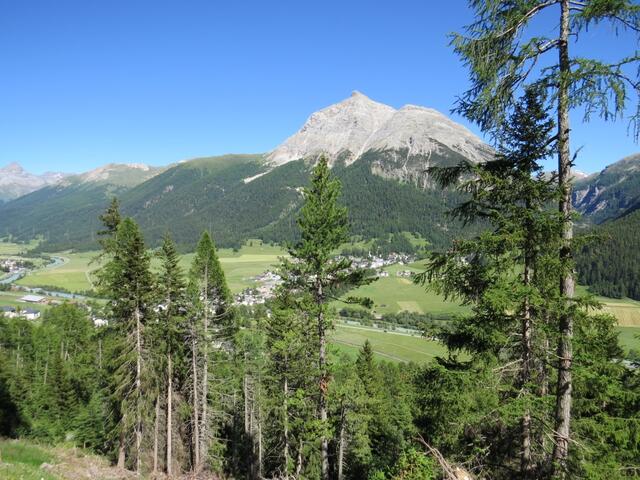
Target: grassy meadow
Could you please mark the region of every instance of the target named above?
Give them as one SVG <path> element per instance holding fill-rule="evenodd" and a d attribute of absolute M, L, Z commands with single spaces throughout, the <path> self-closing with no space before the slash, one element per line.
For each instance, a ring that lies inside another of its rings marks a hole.
<path fill-rule="evenodd" d="M 20 255 L 34 248 L 38 245 L 38 240 L 33 240 L 28 243 L 20 244 L 4 241 L 0 241 L 0 256 L 13 256 Z"/>
<path fill-rule="evenodd" d="M 444 347 L 437 342 L 426 339 L 417 335 L 413 336 L 409 334 L 386 332 L 370 328 L 339 324 L 332 333 L 330 339 L 335 353 L 344 353 L 354 357 L 368 338 L 371 344 L 376 357 L 382 360 L 398 362 L 408 362 L 425 363 L 431 361 L 437 356 L 445 355 L 446 351 Z"/>
<path fill-rule="evenodd" d="M 390 276 L 380 278 L 375 282 L 352 291 L 347 295 L 356 295 L 370 298 L 374 301 L 373 314 L 396 313 L 400 311 L 408 311 L 418 313 L 429 313 L 440 314 L 445 313 L 454 314 L 467 312 L 468 308 L 453 302 L 445 301 L 443 297 L 431 291 L 427 291 L 424 287 L 414 284 L 411 277 L 398 277 L 397 272 L 404 271 L 420 272 L 423 267 L 422 262 L 416 262 L 410 265 L 392 265 L 385 268 Z M 341 306 L 337 302 L 336 307 Z"/>
<path fill-rule="evenodd" d="M 29 304 L 18 300 L 25 295 L 25 292 L 4 291 L 0 291 L 0 306 L 7 306 L 18 307 L 22 309 L 29 308 L 42 311 L 49 307 L 47 305 L 39 304 Z"/>
<path fill-rule="evenodd" d="M 90 263 L 96 257 L 96 252 L 91 252 L 69 253 L 64 252 L 62 253 L 51 254 L 63 258 L 63 264 L 51 266 L 46 266 L 33 272 L 16 282 L 18 285 L 31 286 L 46 286 L 59 287 L 77 293 L 92 289 L 93 286 L 91 276 L 91 272 L 98 266 Z"/>
<path fill-rule="evenodd" d="M 52 464 L 56 459 L 53 454 L 38 446 L 25 441 L 9 440 L 0 440 L 0 478 L 7 480 L 55 480 L 61 477 L 52 474 L 40 468 L 43 463 Z"/>

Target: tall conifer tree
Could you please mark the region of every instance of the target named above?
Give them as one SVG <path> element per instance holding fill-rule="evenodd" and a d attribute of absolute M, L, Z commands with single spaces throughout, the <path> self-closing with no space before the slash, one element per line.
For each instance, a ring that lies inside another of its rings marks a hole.
<path fill-rule="evenodd" d="M 517 392 L 524 406 L 519 408 L 520 428 L 520 474 L 522 478 L 538 478 L 546 464 L 545 452 L 538 450 L 541 446 L 532 444 L 532 414 L 530 407 L 535 383 L 541 381 L 536 376 L 536 366 L 547 359 L 534 342 L 535 326 L 544 331 L 544 313 L 560 301 L 555 282 L 549 282 L 549 268 L 557 268 L 557 262 L 549 265 L 546 259 L 554 254 L 561 238 L 561 218 L 546 207 L 559 195 L 554 176 L 543 175 L 541 162 L 551 154 L 553 146 L 553 122 L 548 119 L 535 89 L 528 89 L 503 130 L 500 151 L 494 160 L 480 164 L 465 162 L 457 167 L 433 168 L 429 171 L 444 186 L 458 185 L 459 189 L 470 193 L 472 197 L 453 212 L 467 222 L 482 219 L 489 222 L 491 230 L 473 239 L 457 241 L 447 253 L 432 255 L 426 274 L 418 279 L 432 281 L 435 288 L 446 295 L 459 298 L 473 306 L 474 315 L 456 324 L 456 328 L 446 337 L 450 347 L 466 350 L 479 358 L 488 353 L 497 359 L 517 360 L 519 368 L 516 376 L 503 375 Z M 538 419 L 547 417 L 544 412 L 535 412 Z M 521 340 L 517 343 L 511 341 L 515 337 Z"/>
<path fill-rule="evenodd" d="M 231 306 L 231 295 L 211 237 L 205 230 L 198 244 L 189 274 L 189 291 L 195 308 L 192 315 L 193 324 L 191 330 L 192 346 L 192 398 L 194 438 L 194 469 L 200 470 L 208 452 L 211 434 L 210 427 L 211 421 L 209 409 L 210 399 L 210 379 L 211 347 L 215 335 L 219 341 L 226 338 L 230 338 L 233 332 L 233 322 Z"/>
<path fill-rule="evenodd" d="M 146 406 L 144 393 L 146 345 L 145 338 L 145 327 L 153 313 L 151 301 L 152 297 L 152 279 L 150 271 L 150 260 L 140 231 L 136 223 L 130 218 L 125 218 L 118 226 L 114 239 L 112 257 L 98 272 L 99 284 L 103 294 L 112 300 L 109 304 L 109 315 L 115 326 L 118 346 L 115 358 L 111 359 L 114 371 L 114 379 L 116 383 L 115 393 L 120 401 L 121 425 L 122 434 L 120 444 L 119 465 L 124 462 L 124 444 L 129 431 L 133 429 L 135 460 L 135 470 L 140 473 L 142 466 L 143 417 Z"/>
<path fill-rule="evenodd" d="M 298 218 L 301 240 L 289 249 L 290 259 L 282 259 L 282 272 L 285 288 L 291 292 L 298 292 L 306 300 L 304 304 L 317 332 L 317 359 L 319 372 L 318 387 L 318 414 L 322 430 L 320 439 L 321 467 L 321 476 L 323 480 L 329 480 L 329 458 L 327 404 L 327 393 L 330 380 L 328 367 L 327 348 L 327 333 L 333 326 L 327 315 L 329 302 L 335 298 L 336 288 L 352 288 L 369 282 L 363 270 L 352 268 L 352 262 L 346 258 L 335 259 L 335 252 L 349 237 L 347 210 L 339 204 L 340 181 L 332 177 L 326 158 L 321 157 L 311 173 L 311 185 L 304 189 L 304 202 Z"/>
<path fill-rule="evenodd" d="M 162 380 L 158 393 L 159 398 L 164 393 L 164 402 L 166 414 L 165 451 L 165 469 L 167 476 L 171 476 L 173 472 L 173 441 L 176 436 L 174 422 L 174 381 L 176 376 L 175 365 L 180 362 L 184 354 L 185 321 L 184 317 L 186 310 L 186 292 L 182 269 L 179 264 L 179 257 L 174 243 L 168 233 L 164 239 L 159 255 L 161 262 L 161 269 L 158 279 L 158 300 L 161 307 L 158 315 L 157 344 L 159 348 L 157 363 L 166 374 L 159 376 Z M 158 461 L 154 458 L 154 465 Z"/>

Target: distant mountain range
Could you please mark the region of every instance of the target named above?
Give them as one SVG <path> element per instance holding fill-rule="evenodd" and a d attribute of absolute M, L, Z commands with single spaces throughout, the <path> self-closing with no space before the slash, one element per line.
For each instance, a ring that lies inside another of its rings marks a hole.
<path fill-rule="evenodd" d="M 67 175 L 62 173 L 47 172 L 41 175 L 30 174 L 23 169 L 19 164 L 14 162 L 0 169 L 0 203 L 9 201 L 37 190 L 45 186 L 57 183 Z"/>
<path fill-rule="evenodd" d="M 430 183 L 426 170 L 431 165 L 456 165 L 460 160 L 483 161 L 491 158 L 493 150 L 467 129 L 433 109 L 410 105 L 397 109 L 374 101 L 355 91 L 348 99 L 312 114 L 299 131 L 268 154 L 232 155 L 196 159 L 160 168 L 136 164 L 113 164 L 79 175 L 51 177 L 51 182 L 32 187 L 30 193 L 9 195 L 15 188 L 8 179 L 0 184 L 0 194 L 11 200 L 0 206 L 0 235 L 22 240 L 43 236 L 43 250 L 96 247 L 95 232 L 100 228 L 98 216 L 114 195 L 120 199 L 124 214 L 132 216 L 142 227 L 148 241 L 154 246 L 168 230 L 184 248 L 190 248 L 204 229 L 210 229 L 220 246 L 238 245 L 246 239 L 259 237 L 269 241 L 284 241 L 295 236 L 295 215 L 301 203 L 301 188 L 307 184 L 310 167 L 321 153 L 327 155 L 343 186 L 342 200 L 349 208 L 353 235 L 376 237 L 400 231 L 419 233 L 436 247 L 447 245 L 451 238 L 462 234 L 462 226 L 447 217 L 446 212 L 461 199 L 458 193 L 440 190 Z M 634 156 L 612 165 L 600 173 L 583 178 L 577 176 L 574 203 L 588 222 L 601 222 L 618 216 L 634 202 L 640 190 L 640 156 Z"/>

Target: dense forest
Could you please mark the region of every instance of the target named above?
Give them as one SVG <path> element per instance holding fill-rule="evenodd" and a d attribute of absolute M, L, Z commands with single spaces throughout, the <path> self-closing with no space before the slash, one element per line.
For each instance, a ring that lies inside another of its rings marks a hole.
<path fill-rule="evenodd" d="M 592 292 L 609 297 L 617 298 L 628 297 L 640 301 L 640 208 L 632 208 L 630 212 L 615 220 L 607 222 L 592 230 L 584 239 L 586 243 L 578 253 L 576 264 L 580 282 L 588 286 Z"/>

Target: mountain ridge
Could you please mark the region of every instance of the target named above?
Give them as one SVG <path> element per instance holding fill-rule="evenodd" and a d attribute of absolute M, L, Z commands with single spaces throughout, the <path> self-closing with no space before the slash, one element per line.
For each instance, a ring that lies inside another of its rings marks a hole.
<path fill-rule="evenodd" d="M 474 162 L 485 160 L 491 157 L 493 150 L 465 127 L 455 122 L 435 109 L 413 105 L 406 105 L 398 109 L 372 100 L 358 91 L 354 91 L 349 98 L 313 113 L 298 131 L 266 155 L 267 163 L 273 166 L 279 166 L 290 161 L 316 157 L 322 154 L 327 155 L 331 164 L 340 157 L 348 165 L 354 162 L 368 151 L 404 150 L 407 157 L 422 157 L 422 170 L 429 166 L 429 159 L 432 154 L 441 155 L 443 146 L 448 149 Z"/>

